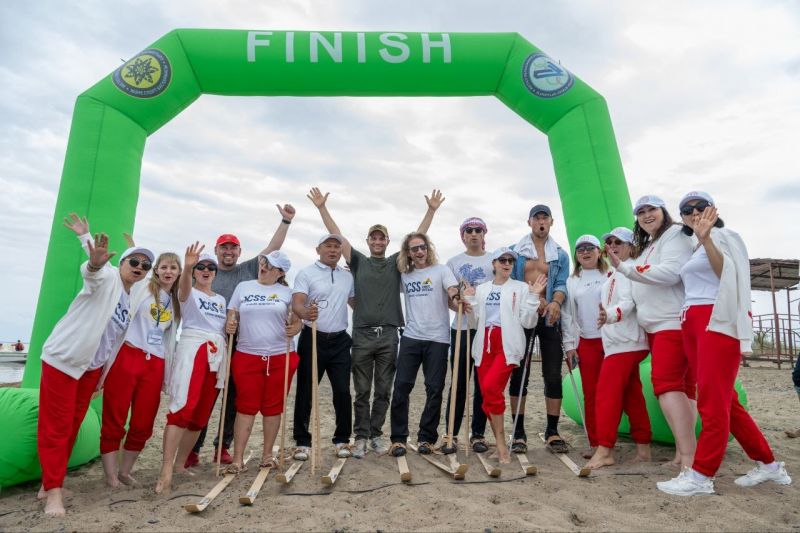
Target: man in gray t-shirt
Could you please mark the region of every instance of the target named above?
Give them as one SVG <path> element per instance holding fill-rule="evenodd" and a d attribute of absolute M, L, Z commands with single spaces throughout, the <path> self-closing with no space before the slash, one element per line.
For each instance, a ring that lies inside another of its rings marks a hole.
<path fill-rule="evenodd" d="M 218 238 L 214 249 L 218 262 L 218 268 L 215 279 L 212 283 L 212 291 L 222 295 L 228 303 L 236 287 L 240 282 L 256 279 L 258 275 L 258 255 L 266 255 L 272 251 L 280 249 L 287 235 L 289 226 L 295 214 L 295 208 L 288 203 L 283 206 L 277 205 L 280 214 L 282 219 L 269 244 L 255 257 L 243 262 L 238 262 L 241 252 L 240 240 L 234 234 L 223 234 Z M 235 404 L 236 392 L 234 381 L 229 379 L 228 396 L 225 413 L 225 429 L 222 446 L 222 462 L 230 465 L 231 459 L 229 452 L 233 439 L 233 431 L 236 412 Z M 199 453 L 202 446 L 208 429 L 204 428 L 200 434 L 192 452 L 187 459 L 186 468 L 199 464 Z M 215 449 L 219 446 L 218 435 L 214 440 Z M 235 338 L 232 350 L 235 350 Z"/>
<path fill-rule="evenodd" d="M 355 445 L 352 456 L 360 458 L 366 454 L 368 438 L 370 448 L 380 455 L 388 450 L 381 437 L 393 385 L 398 342 L 397 330 L 404 325 L 401 304 L 400 274 L 397 268 L 398 252 L 386 258 L 385 253 L 389 243 L 388 231 L 384 225 L 376 224 L 369 228 L 366 240 L 370 253 L 369 257 L 353 248 L 347 240 L 343 243 L 343 255 L 354 277 L 356 303 L 353 314 L 352 374 L 355 393 L 354 406 Z M 318 209 L 328 232 L 341 235 L 338 225 L 333 220 L 326 206 L 329 193 L 323 195 L 318 188 L 312 188 L 308 196 Z M 424 233 L 429 229 L 435 212 L 444 200 L 440 191 L 434 190 L 430 197 L 425 196 L 428 209 L 417 231 Z M 374 383 L 373 403 L 370 407 L 370 396 Z"/>

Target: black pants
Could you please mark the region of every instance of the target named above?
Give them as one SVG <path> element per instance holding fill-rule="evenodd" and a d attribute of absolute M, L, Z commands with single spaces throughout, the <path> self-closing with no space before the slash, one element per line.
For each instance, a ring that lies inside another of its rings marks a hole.
<path fill-rule="evenodd" d="M 350 351 L 352 340 L 345 330 L 337 333 L 317 333 L 317 383 L 321 381 L 323 375 L 327 373 L 332 389 L 336 426 L 332 440 L 333 444 L 348 443 L 352 432 L 352 409 L 350 389 L 351 356 Z M 312 396 L 312 329 L 305 325 L 301 331 L 297 351 L 300 359 L 297 371 L 297 385 L 293 427 L 293 437 L 298 446 L 311 446 L 312 436 L 309 430 Z"/>
<path fill-rule="evenodd" d="M 444 343 L 417 340 L 403 336 L 400 341 L 391 406 L 391 442 L 406 443 L 409 433 L 408 425 L 409 411 L 409 397 L 414 387 L 420 365 L 422 365 L 426 394 L 426 401 L 419 424 L 418 441 L 423 442 L 435 443 L 438 438 L 438 429 L 441 412 L 442 396 L 447 370 L 448 345 Z"/>
<path fill-rule="evenodd" d="M 453 435 L 458 436 L 465 409 L 466 387 L 466 374 L 464 370 L 469 364 L 469 371 L 473 376 L 474 390 L 471 426 L 471 436 L 483 436 L 485 431 L 487 419 L 482 407 L 482 395 L 479 385 L 477 372 L 474 372 L 474 361 L 471 355 L 467 351 L 467 331 L 469 331 L 470 339 L 474 341 L 476 330 L 464 330 L 461 335 L 459 359 L 459 368 L 454 417 L 454 430 Z M 456 330 L 451 329 L 450 359 L 451 379 L 455 360 Z M 447 390 L 448 397 L 445 415 L 445 427 L 449 435 L 449 421 L 451 405 L 449 389 Z"/>
<path fill-rule="evenodd" d="M 228 381 L 228 392 L 224 417 L 225 424 L 223 436 L 223 447 L 229 449 L 233 443 L 234 435 L 234 426 L 236 414 L 236 388 L 232 375 Z M 208 426 L 202 429 L 194 446 L 193 451 L 199 454 L 207 434 Z M 231 354 L 235 353 L 238 336 L 234 336 L 233 344 L 231 350 Z M 213 442 L 215 451 L 219 444 L 218 426 L 217 433 Z M 221 399 L 222 394 L 218 395 Z"/>
<path fill-rule="evenodd" d="M 525 357 L 518 367 L 512 372 L 509 388 L 509 396 L 520 396 L 520 389 L 522 385 L 522 396 L 527 396 L 527 388 L 530 375 L 530 360 L 533 342 L 531 337 L 538 336 L 542 361 L 542 375 L 544 383 L 544 394 L 545 398 L 562 399 L 562 376 L 561 372 L 563 355 L 559 331 L 560 325 L 546 326 L 544 317 L 540 317 L 535 328 L 525 329 L 526 347 Z M 524 368 L 527 364 L 528 370 L 524 377 L 524 384 L 522 380 Z M 516 411 L 516 406 L 512 405 L 512 412 Z"/>

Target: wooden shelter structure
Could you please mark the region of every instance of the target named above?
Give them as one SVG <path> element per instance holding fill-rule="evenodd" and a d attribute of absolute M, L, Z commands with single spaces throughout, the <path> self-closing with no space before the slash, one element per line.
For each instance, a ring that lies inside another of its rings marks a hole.
<path fill-rule="evenodd" d="M 783 355 L 788 356 L 789 363 L 793 365 L 793 359 L 800 342 L 800 316 L 792 313 L 792 305 L 797 299 L 792 300 L 792 291 L 797 290 L 800 282 L 800 260 L 796 259 L 750 259 L 751 290 L 771 292 L 773 311 L 771 315 L 757 315 L 753 317 L 754 339 L 754 354 L 747 359 L 775 361 L 781 369 Z M 777 312 L 777 293 L 786 290 L 787 313 L 781 314 Z"/>

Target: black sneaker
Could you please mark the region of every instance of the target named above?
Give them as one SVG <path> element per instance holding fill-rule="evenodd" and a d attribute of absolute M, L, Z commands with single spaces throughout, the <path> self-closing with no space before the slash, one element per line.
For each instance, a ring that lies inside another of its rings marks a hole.
<path fill-rule="evenodd" d="M 392 456 L 396 457 L 400 457 L 406 455 L 407 451 L 405 444 L 397 442 L 398 443 L 392 443 L 390 449 L 389 447 L 389 452 Z"/>
<path fill-rule="evenodd" d="M 444 442 L 440 449 L 442 453 L 446 455 L 456 453 L 457 451 L 458 440 L 457 437 L 453 437 L 451 446 L 446 438 Z"/>
<path fill-rule="evenodd" d="M 473 435 L 470 440 L 472 447 L 473 451 L 477 453 L 483 453 L 488 451 L 488 446 L 485 439 L 482 435 Z"/>

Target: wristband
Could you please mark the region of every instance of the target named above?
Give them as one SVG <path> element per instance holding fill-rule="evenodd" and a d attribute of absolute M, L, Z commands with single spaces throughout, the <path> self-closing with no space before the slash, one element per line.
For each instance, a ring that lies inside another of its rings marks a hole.
<path fill-rule="evenodd" d="M 559 305 L 559 309 L 560 307 L 561 309 L 562 305 L 559 301 L 555 300 L 554 300 L 550 303 L 555 303 Z"/>
<path fill-rule="evenodd" d="M 291 224 L 291 220 L 285 219 L 286 218 L 282 219 L 282 223 L 287 224 L 287 225 Z"/>
<path fill-rule="evenodd" d="M 101 270 L 101 267 L 98 267 L 93 265 L 89 262 L 87 262 L 87 270 L 91 272 L 97 272 Z"/>

